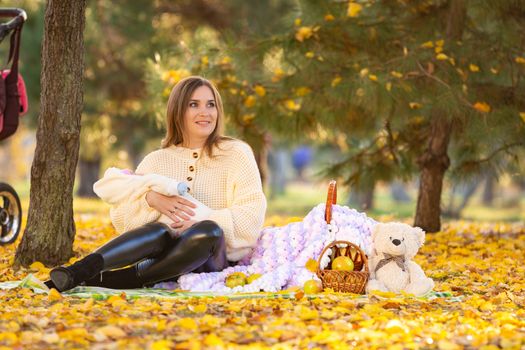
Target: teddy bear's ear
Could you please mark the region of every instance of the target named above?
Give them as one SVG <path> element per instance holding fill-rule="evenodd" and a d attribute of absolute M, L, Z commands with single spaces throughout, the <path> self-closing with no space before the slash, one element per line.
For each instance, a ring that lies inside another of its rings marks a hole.
<path fill-rule="evenodd" d="M 425 241 L 425 231 L 419 227 L 414 227 L 414 232 L 417 238 L 419 247 L 423 246 L 423 245 Z"/>
<path fill-rule="evenodd" d="M 384 225 L 381 223 L 377 223 L 372 230 L 372 236 L 371 234 L 372 240 L 373 241 L 375 241 L 376 235 L 381 231 L 381 227 Z"/>

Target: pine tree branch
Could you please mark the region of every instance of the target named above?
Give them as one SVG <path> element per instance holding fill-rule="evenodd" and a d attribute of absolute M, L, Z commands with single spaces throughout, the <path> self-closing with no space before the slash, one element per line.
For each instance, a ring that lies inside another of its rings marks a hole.
<path fill-rule="evenodd" d="M 417 63 L 418 67 L 423 74 L 429 78 L 443 85 L 449 89 L 451 89 L 451 86 L 439 78 L 433 75 L 429 74 L 421 64 L 418 60 Z"/>
<path fill-rule="evenodd" d="M 501 152 L 505 152 L 512 148 L 520 146 L 525 146 L 525 142 L 516 142 L 514 143 L 506 144 L 495 150 L 489 155 L 487 157 L 476 160 L 469 160 L 462 163 L 457 167 L 455 168 L 460 168 L 466 165 L 480 165 L 480 164 L 489 162 Z"/>
<path fill-rule="evenodd" d="M 439 78 L 434 75 L 431 74 L 426 71 L 419 61 L 417 61 L 417 63 L 418 67 L 423 74 L 427 77 L 441 84 L 446 87 L 451 91 L 453 91 L 452 87 L 448 84 Z M 466 105 L 472 108 L 473 108 L 473 105 L 467 100 L 461 96 L 457 96 L 459 99 L 461 101 Z"/>
<path fill-rule="evenodd" d="M 387 143 L 389 151 L 393 158 L 396 164 L 399 164 L 399 160 L 396 154 L 395 149 L 395 141 L 391 127 L 390 120 L 390 119 L 393 115 L 395 110 L 394 104 L 392 104 L 388 118 L 386 121 L 385 126 L 388 136 L 388 143 Z"/>

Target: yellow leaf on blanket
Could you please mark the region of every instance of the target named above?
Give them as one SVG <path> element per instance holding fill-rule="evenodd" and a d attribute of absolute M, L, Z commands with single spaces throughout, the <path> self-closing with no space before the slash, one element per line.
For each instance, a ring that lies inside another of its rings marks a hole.
<path fill-rule="evenodd" d="M 318 264 L 316 260 L 312 259 L 310 259 L 306 262 L 305 266 L 309 271 L 314 273 L 316 272 L 318 268 Z"/>

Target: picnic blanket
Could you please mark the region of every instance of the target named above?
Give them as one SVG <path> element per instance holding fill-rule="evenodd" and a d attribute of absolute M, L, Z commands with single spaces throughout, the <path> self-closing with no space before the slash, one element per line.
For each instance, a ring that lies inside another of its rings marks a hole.
<path fill-rule="evenodd" d="M 61 294 L 65 296 L 77 298 L 92 298 L 96 300 L 104 300 L 116 295 L 124 296 L 128 299 L 148 298 L 161 299 L 207 298 L 222 297 L 234 300 L 239 299 L 297 299 L 302 291 L 297 291 L 287 290 L 276 292 L 238 293 L 208 292 L 194 292 L 153 288 L 119 290 L 97 287 L 78 286 Z M 32 290 L 36 293 L 49 293 L 49 288 L 41 281 L 31 274 L 28 274 L 24 279 L 17 281 L 0 282 L 0 290 L 5 290 L 19 288 L 28 288 Z M 432 291 L 423 296 L 417 297 L 410 297 L 421 300 L 432 300 L 438 298 L 443 298 L 447 301 L 452 302 L 459 302 L 462 300 L 461 296 L 454 296 L 449 292 L 436 292 Z M 366 295 L 348 294 L 338 293 L 325 293 L 319 294 L 304 295 L 309 298 L 326 298 L 336 295 L 341 295 L 345 297 L 364 301 L 365 303 L 370 298 Z M 383 297 L 385 300 L 389 297 Z"/>
<path fill-rule="evenodd" d="M 240 261 L 238 265 L 229 267 L 220 272 L 198 273 L 192 273 L 181 276 L 177 281 L 180 289 L 196 292 L 221 292 L 225 293 L 254 292 L 275 292 L 297 286 L 302 287 L 307 280 L 317 279 L 317 276 L 306 268 L 306 264 L 309 259 L 317 260 L 325 247 L 330 243 L 336 240 L 348 241 L 360 247 L 369 256 L 372 248 L 371 232 L 377 222 L 364 214 L 346 206 L 333 205 L 332 219 L 329 225 L 325 220 L 325 204 L 319 204 L 308 213 L 302 221 L 293 223 L 280 227 L 271 227 L 263 229 L 255 247 L 250 254 Z M 247 275 L 260 274 L 261 276 L 249 284 L 230 288 L 225 285 L 225 278 L 233 272 L 241 272 Z M 329 259 L 329 251 L 321 262 L 321 266 L 327 266 Z M 155 286 L 167 288 L 174 288 L 172 284 L 161 283 Z"/>

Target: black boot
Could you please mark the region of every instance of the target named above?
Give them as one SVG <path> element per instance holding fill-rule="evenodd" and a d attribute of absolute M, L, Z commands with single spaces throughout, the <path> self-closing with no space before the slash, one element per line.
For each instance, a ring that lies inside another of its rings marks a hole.
<path fill-rule="evenodd" d="M 71 289 L 101 272 L 104 266 L 104 260 L 101 254 L 94 253 L 89 255 L 82 259 L 67 267 L 61 266 L 54 269 L 50 272 L 50 278 L 57 290 L 61 292 Z"/>
<path fill-rule="evenodd" d="M 57 289 L 57 288 L 53 282 L 52 280 L 47 280 L 49 281 L 45 281 L 44 284 L 50 289 L 55 288 L 53 289 Z"/>
<path fill-rule="evenodd" d="M 115 270 L 105 271 L 85 281 L 83 285 L 90 286 L 94 286 L 115 289 L 130 289 L 141 288 L 145 285 L 139 278 L 137 274 L 136 266 L 131 266 L 131 267 Z"/>

